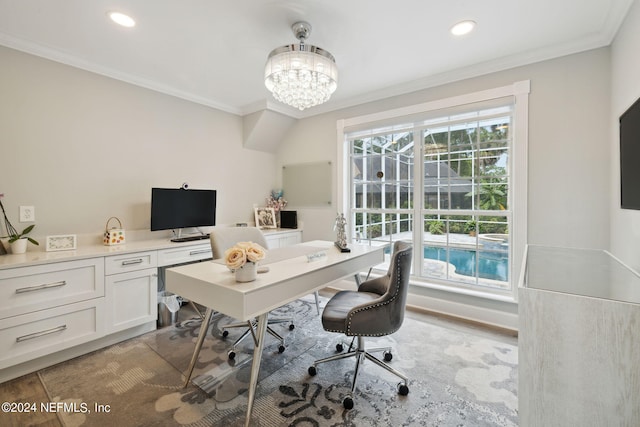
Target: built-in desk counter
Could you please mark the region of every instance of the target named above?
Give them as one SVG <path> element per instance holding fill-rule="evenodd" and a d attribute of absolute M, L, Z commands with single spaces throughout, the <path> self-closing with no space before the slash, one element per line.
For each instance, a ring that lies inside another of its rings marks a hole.
<path fill-rule="evenodd" d="M 599 250 L 558 248 L 530 245 L 527 249 L 522 277 L 519 284 L 519 418 L 521 426 L 636 426 L 640 424 L 640 276 L 607 252 Z"/>
<path fill-rule="evenodd" d="M 205 248 L 210 246 L 208 239 L 185 242 L 171 242 L 168 237 L 160 239 L 147 239 L 127 242 L 126 244 L 114 246 L 105 246 L 99 243 L 80 246 L 74 250 L 70 250 L 51 252 L 46 252 L 40 248 L 34 251 L 29 251 L 23 254 L 0 255 L 0 270 L 54 263 L 63 261 L 76 260 L 115 255 L 136 253 L 145 251 L 174 250 L 188 250 L 192 248 L 201 247 Z M 302 229 L 265 229 L 263 232 L 270 248 L 282 247 L 302 242 Z M 184 262 L 189 262 L 189 259 L 182 259 L 181 261 L 167 260 L 167 263 L 160 265 L 172 265 Z"/>
<path fill-rule="evenodd" d="M 120 246 L 105 246 L 101 244 L 81 245 L 75 250 L 55 252 L 35 251 L 0 256 L 0 383 L 8 380 L 132 337 L 151 331 L 156 328 L 157 308 L 158 274 L 165 267 L 211 259 L 212 255 L 209 239 L 177 243 L 165 238 L 161 239 L 130 241 Z M 302 229 L 272 229 L 264 232 L 270 249 L 302 242 Z"/>

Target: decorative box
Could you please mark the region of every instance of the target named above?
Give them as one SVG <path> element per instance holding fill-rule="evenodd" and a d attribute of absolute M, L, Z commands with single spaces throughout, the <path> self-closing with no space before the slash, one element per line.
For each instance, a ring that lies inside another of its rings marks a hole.
<path fill-rule="evenodd" d="M 112 217 L 107 220 L 104 234 L 103 243 L 108 246 L 117 245 L 125 243 L 125 230 L 123 229 L 121 221 L 116 217 Z M 109 224 L 111 220 L 115 220 L 119 223 L 119 227 L 115 227 L 109 228 Z"/>

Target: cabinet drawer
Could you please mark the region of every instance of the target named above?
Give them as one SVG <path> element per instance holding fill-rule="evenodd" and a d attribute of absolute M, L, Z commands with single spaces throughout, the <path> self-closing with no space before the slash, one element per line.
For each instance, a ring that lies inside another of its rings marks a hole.
<path fill-rule="evenodd" d="M 157 265 L 157 255 L 156 251 L 150 251 L 146 252 L 141 252 L 110 256 L 105 258 L 105 274 L 108 275 L 131 271 L 139 270 L 156 267 Z"/>
<path fill-rule="evenodd" d="M 84 260 L 63 262 L 36 266 L 16 268 L 7 270 L 0 270 L 0 319 L 71 303 L 104 296 L 104 265 L 102 257 Z"/>
<path fill-rule="evenodd" d="M 163 266 L 174 265 L 208 259 L 212 258 L 212 252 L 210 243 L 194 245 L 186 247 L 158 250 L 158 265 Z"/>
<path fill-rule="evenodd" d="M 96 339 L 103 335 L 103 298 L 76 303 L 10 318 L 3 321 L 0 327 L 0 369 L 20 363 Z"/>

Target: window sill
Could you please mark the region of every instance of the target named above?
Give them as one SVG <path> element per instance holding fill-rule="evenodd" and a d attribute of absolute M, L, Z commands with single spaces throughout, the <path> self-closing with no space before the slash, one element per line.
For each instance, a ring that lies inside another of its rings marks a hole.
<path fill-rule="evenodd" d="M 410 285 L 413 286 L 437 290 L 446 292 L 459 294 L 508 303 L 515 304 L 517 305 L 517 302 L 512 295 L 504 295 L 488 292 L 446 285 L 438 284 L 424 279 L 420 279 L 412 277 L 410 280 Z"/>
<path fill-rule="evenodd" d="M 439 284 L 425 279 L 417 278 L 411 275 L 410 282 L 410 286 L 436 290 L 449 293 L 453 293 L 496 301 L 518 305 L 518 303 L 512 295 L 505 295 L 477 290 L 458 287 L 450 285 Z M 369 279 L 375 278 L 385 274 L 385 271 L 373 269 L 369 275 Z M 366 278 L 366 274 L 362 279 L 364 281 Z"/>

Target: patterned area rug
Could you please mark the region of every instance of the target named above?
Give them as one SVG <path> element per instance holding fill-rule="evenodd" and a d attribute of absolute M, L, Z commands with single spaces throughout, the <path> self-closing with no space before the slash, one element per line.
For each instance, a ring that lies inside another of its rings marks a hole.
<path fill-rule="evenodd" d="M 406 319 L 402 328 L 394 335 L 370 341 L 371 346 L 390 346 L 394 348 L 392 366 L 408 374 L 410 393 L 406 396 L 397 395 L 397 378 L 371 363 L 366 362 L 359 376 L 354 409 L 347 411 L 342 408 L 342 398 L 349 390 L 354 367 L 353 359 L 319 365 L 317 376 L 309 377 L 307 370 L 314 360 L 333 353 L 340 336 L 323 331 L 312 298 L 295 302 L 275 312 L 272 317 L 294 316 L 296 327 L 290 332 L 286 324 L 273 326 L 286 340 L 286 351 L 278 354 L 278 341 L 270 338 L 265 349 L 251 425 L 264 427 L 289 426 L 517 426 L 517 347 L 487 338 L 424 322 Z M 241 330 L 231 330 L 229 338 L 222 340 L 221 327 L 234 320 L 218 315 L 212 322 L 194 373 L 199 380 L 216 378 L 206 392 L 193 385 L 182 389 L 183 375 L 189 363 L 200 325 L 199 319 L 188 320 L 41 371 L 40 377 L 52 400 L 81 409 L 59 414 L 65 426 L 240 426 L 244 424 L 250 368 L 251 338 L 237 348 L 236 364 L 228 362 L 227 352 Z"/>

